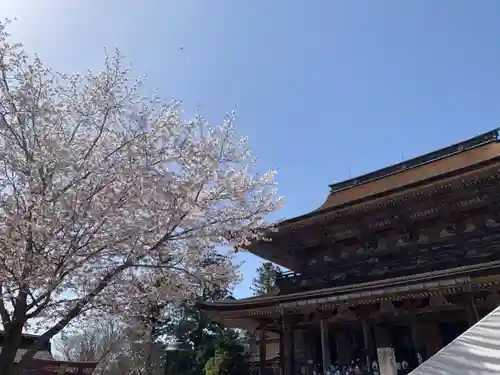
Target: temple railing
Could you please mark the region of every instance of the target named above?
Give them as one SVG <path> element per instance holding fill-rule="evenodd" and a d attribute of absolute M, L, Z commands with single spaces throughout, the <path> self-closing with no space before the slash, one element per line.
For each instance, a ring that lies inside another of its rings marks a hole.
<path fill-rule="evenodd" d="M 280 295 L 337 286 L 342 286 L 423 273 L 491 261 L 500 260 L 500 230 L 496 230 L 495 233 L 491 233 L 466 237 L 456 237 L 453 244 L 448 241 L 430 244 L 409 245 L 393 250 L 385 250 L 381 253 L 374 251 L 370 254 L 340 261 L 329 265 L 325 264 L 322 269 L 309 267 L 305 268 L 302 273 L 289 272 L 278 274 L 275 279 Z"/>

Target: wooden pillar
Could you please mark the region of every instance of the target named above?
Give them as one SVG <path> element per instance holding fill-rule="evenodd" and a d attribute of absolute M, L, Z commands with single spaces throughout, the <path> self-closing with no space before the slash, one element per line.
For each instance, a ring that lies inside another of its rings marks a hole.
<path fill-rule="evenodd" d="M 467 296 L 466 308 L 468 313 L 468 317 L 469 325 L 471 326 L 475 324 L 480 320 L 476 304 L 474 295 L 470 292 Z"/>
<path fill-rule="evenodd" d="M 425 337 L 427 357 L 428 358 L 438 352 L 442 347 L 442 341 L 437 322 L 431 322 L 423 324 L 419 327 L 419 333 L 421 332 L 423 337 Z"/>
<path fill-rule="evenodd" d="M 262 329 L 259 332 L 259 369 L 260 375 L 265 375 L 266 373 L 266 342 L 265 331 L 266 330 Z"/>
<path fill-rule="evenodd" d="M 371 328 L 367 319 L 364 319 L 362 322 L 363 335 L 364 341 L 365 358 L 366 364 L 366 368 L 370 370 L 372 365 L 374 351 L 373 338 L 372 340 Z"/>
<path fill-rule="evenodd" d="M 465 306 L 465 311 L 467 323 L 470 329 L 473 325 L 477 323 L 474 313 L 471 307 L 469 306 Z"/>
<path fill-rule="evenodd" d="M 426 359 L 426 354 L 423 347 L 424 340 L 422 339 L 422 335 L 420 331 L 419 323 L 416 316 L 412 314 L 410 322 L 411 335 L 414 351 L 414 356 L 415 366 L 419 366 L 421 361 Z"/>
<path fill-rule="evenodd" d="M 339 365 L 348 365 L 350 361 L 351 352 L 350 344 L 347 338 L 346 332 L 342 330 L 338 330 L 335 334 L 337 353 L 337 357 Z"/>
<path fill-rule="evenodd" d="M 329 367 L 331 361 L 330 358 L 330 351 L 328 331 L 328 323 L 323 318 L 320 322 L 321 345 L 322 353 L 322 357 L 323 373 L 327 373 L 326 372 Z"/>
<path fill-rule="evenodd" d="M 306 335 L 306 331 L 302 329 L 303 330 L 294 330 L 293 334 L 294 340 L 293 338 L 294 346 L 294 352 L 295 364 L 300 363 L 304 364 L 307 363 L 307 354 Z"/>
<path fill-rule="evenodd" d="M 311 332 L 307 332 L 305 336 L 306 344 L 306 361 L 308 370 L 307 374 L 312 374 L 312 366 L 310 365 L 310 361 L 314 362 L 316 346 L 314 341 L 316 336 Z"/>
<path fill-rule="evenodd" d="M 285 342 L 284 337 L 284 333 L 282 327 L 280 328 L 279 337 L 279 363 L 280 373 L 281 375 L 285 375 L 285 360 L 284 362 L 285 354 L 284 344 Z"/>
<path fill-rule="evenodd" d="M 282 329 L 284 341 L 283 346 L 284 351 L 283 355 L 284 367 L 284 375 L 295 375 L 295 370 L 294 361 L 295 363 L 294 354 L 294 346 L 293 333 L 291 324 L 288 320 L 287 317 L 282 314 Z"/>

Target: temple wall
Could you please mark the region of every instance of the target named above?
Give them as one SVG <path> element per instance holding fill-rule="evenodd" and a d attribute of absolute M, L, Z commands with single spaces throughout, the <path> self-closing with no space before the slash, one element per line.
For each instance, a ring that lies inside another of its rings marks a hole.
<path fill-rule="evenodd" d="M 270 360 L 276 358 L 280 351 L 279 337 L 278 335 L 266 332 L 266 360 Z M 258 340 L 253 340 L 253 342 L 250 346 L 249 361 L 251 362 L 255 362 L 259 361 L 259 352 L 260 348 L 259 344 L 260 344 Z"/>

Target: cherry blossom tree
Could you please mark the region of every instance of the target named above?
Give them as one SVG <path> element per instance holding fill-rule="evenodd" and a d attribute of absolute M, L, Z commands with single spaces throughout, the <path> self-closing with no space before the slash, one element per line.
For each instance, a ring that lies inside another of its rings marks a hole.
<path fill-rule="evenodd" d="M 159 374 L 163 364 L 164 350 L 165 346 L 144 336 L 144 332 L 138 332 L 132 327 L 117 321 L 116 317 L 110 316 L 99 319 L 95 319 L 83 328 L 79 327 L 78 331 L 64 333 L 58 341 L 55 352 L 65 360 L 80 362 L 99 362 L 92 375 L 150 375 Z"/>
<path fill-rule="evenodd" d="M 192 119 L 185 119 L 179 102 L 164 102 L 158 96 L 144 97 L 141 92 L 141 79 L 132 79 L 119 53 L 106 58 L 101 71 L 70 75 L 54 72 L 37 57 L 31 58 L 19 44 L 12 43 L 4 22 L 0 25 L 0 315 L 6 337 L 0 355 L 0 374 L 11 375 L 27 364 L 41 346 L 64 328 L 85 316 L 112 313 L 124 317 L 137 315 L 152 298 L 184 303 L 195 298 L 202 284 L 225 287 L 238 279 L 238 271 L 232 260 L 232 251 L 262 237 L 269 228 L 264 216 L 282 206 L 281 198 L 276 195 L 275 171 L 258 174 L 246 139 L 236 136 L 232 112 L 218 126 L 211 126 L 199 115 Z M 23 329 L 36 323 L 43 333 L 23 357 L 18 366 L 13 365 Z"/>
<path fill-rule="evenodd" d="M 77 332 L 72 332 L 68 334 L 63 334 L 56 347 L 56 351 L 62 356 L 64 360 L 82 362 L 95 361 L 99 361 L 99 364 L 94 372 L 94 375 L 102 375 L 108 373 L 114 373 L 109 369 L 124 356 L 127 360 L 127 365 L 132 361 L 128 360 L 135 355 L 130 349 L 132 341 L 128 334 L 126 326 L 117 321 L 115 317 L 109 317 L 101 319 L 93 320 L 91 325 L 89 325 Z M 125 375 L 123 370 L 118 372 L 113 372 L 116 374 Z"/>

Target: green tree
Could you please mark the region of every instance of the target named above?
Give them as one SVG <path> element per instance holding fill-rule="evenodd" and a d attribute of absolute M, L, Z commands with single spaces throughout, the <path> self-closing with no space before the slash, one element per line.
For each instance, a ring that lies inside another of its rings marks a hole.
<path fill-rule="evenodd" d="M 207 361 L 204 368 L 204 375 L 228 375 L 230 374 L 227 368 L 229 360 L 229 354 L 222 349 L 216 349 L 214 356 Z"/>
<path fill-rule="evenodd" d="M 224 329 L 219 334 L 216 341 L 216 347 L 211 357 L 206 362 L 204 368 L 204 375 L 224 375 L 228 374 L 235 375 L 244 375 L 248 373 L 248 366 L 245 360 L 246 359 L 244 347 L 242 340 L 242 336 L 234 330 L 230 329 Z"/>
<path fill-rule="evenodd" d="M 274 292 L 278 290 L 276 283 L 276 278 L 277 274 L 281 273 L 280 267 L 274 265 L 270 262 L 264 262 L 257 270 L 257 276 L 252 280 L 252 284 L 251 289 L 255 295 L 262 295 Z"/>
<path fill-rule="evenodd" d="M 247 371 L 245 360 L 245 337 L 243 333 L 223 326 L 211 320 L 195 306 L 186 305 L 169 313 L 170 319 L 166 325 L 162 328 L 162 332 L 171 337 L 176 339 L 180 345 L 191 348 L 191 350 L 180 353 L 176 356 L 175 361 L 169 361 L 165 373 L 175 373 L 178 368 L 191 368 L 190 374 L 197 375 L 203 375 L 218 368 L 228 369 L 231 375 L 244 375 Z M 202 300 L 209 301 L 232 298 L 227 290 L 207 290 L 203 292 Z"/>

